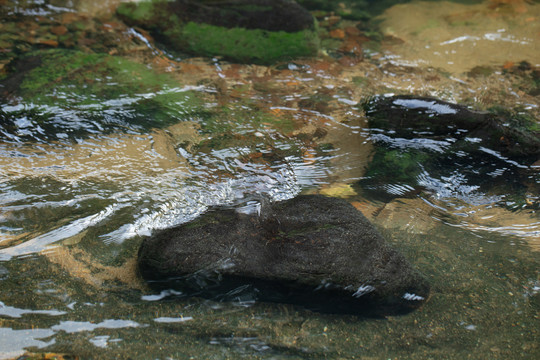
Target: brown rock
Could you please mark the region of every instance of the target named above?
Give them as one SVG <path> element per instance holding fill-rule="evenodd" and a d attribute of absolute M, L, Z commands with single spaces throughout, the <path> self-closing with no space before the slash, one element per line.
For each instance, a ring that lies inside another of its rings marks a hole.
<path fill-rule="evenodd" d="M 62 25 L 58 25 L 60 26 L 55 26 L 50 28 L 51 33 L 52 33 L 59 36 L 66 34 L 68 31 L 68 29 L 64 26 Z"/>

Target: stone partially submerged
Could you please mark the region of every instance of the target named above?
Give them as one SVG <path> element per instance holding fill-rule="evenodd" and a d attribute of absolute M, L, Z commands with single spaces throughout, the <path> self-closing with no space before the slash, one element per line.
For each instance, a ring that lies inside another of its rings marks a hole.
<path fill-rule="evenodd" d="M 489 112 L 472 111 L 465 106 L 442 101 L 434 98 L 405 95 L 393 96 L 378 96 L 363 104 L 375 149 L 372 160 L 368 166 L 364 178 L 358 182 L 358 187 L 365 195 L 369 193 L 380 200 L 387 201 L 397 196 L 411 196 L 425 190 L 446 196 L 464 197 L 474 192 L 488 194 L 503 198 L 506 204 L 527 205 L 524 201 L 529 195 L 538 193 L 538 162 L 540 158 L 540 128 L 534 118 L 526 114 L 494 109 Z"/>
<path fill-rule="evenodd" d="M 451 103 L 428 97 L 402 95 L 388 97 L 380 96 L 365 104 L 364 109 L 369 120 L 370 128 L 379 129 L 395 138 L 399 137 L 404 139 L 425 138 L 436 140 L 445 140 L 452 137 L 452 142 L 462 146 L 461 139 L 470 144 L 467 148 L 488 148 L 510 157 L 528 159 L 534 161 L 540 156 L 540 130 L 536 122 L 523 116 L 508 114 L 499 115 L 494 113 L 473 111 L 464 106 Z"/>
<path fill-rule="evenodd" d="M 0 104 L 8 104 L 0 109 L 0 139 L 23 139 L 27 141 L 34 141 L 82 138 L 92 134 L 122 130 L 138 131 L 170 126 L 182 121 L 208 117 L 209 113 L 197 91 L 183 85 L 172 77 L 154 70 L 145 65 L 121 57 L 100 53 L 87 53 L 75 50 L 59 49 L 53 49 L 30 52 L 13 59 L 5 68 L 6 76 L 0 78 Z"/>
<path fill-rule="evenodd" d="M 159 41 L 166 45 L 171 50 L 193 54 L 199 56 L 221 56 L 229 60 L 240 62 L 266 64 L 284 60 L 315 55 L 318 50 L 319 42 L 314 19 L 310 13 L 292 0 L 237 0 L 231 1 L 209 0 L 205 1 L 185 0 L 166 1 L 162 0 L 147 0 L 136 3 L 122 3 L 117 10 L 117 14 L 128 24 L 146 29 Z"/>
<path fill-rule="evenodd" d="M 402 255 L 386 244 L 382 236 L 364 216 L 345 200 L 317 195 L 304 195 L 285 201 L 263 205 L 260 214 L 244 214 L 231 209 L 216 209 L 209 211 L 192 222 L 162 231 L 144 240 L 139 252 L 138 264 L 141 275 L 157 287 L 174 287 L 184 294 L 216 299 L 240 299 L 247 294 L 251 300 L 298 304 L 311 310 L 334 313 L 349 313 L 361 315 L 380 315 L 402 313 L 418 307 L 428 296 L 429 286 L 423 276 L 413 268 Z"/>

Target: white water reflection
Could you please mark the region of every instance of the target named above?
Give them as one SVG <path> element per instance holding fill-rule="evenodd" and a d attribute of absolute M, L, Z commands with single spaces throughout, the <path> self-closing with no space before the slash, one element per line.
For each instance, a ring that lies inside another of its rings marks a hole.
<path fill-rule="evenodd" d="M 67 314 L 63 311 L 53 310 L 40 310 L 22 309 L 10 306 L 5 305 L 4 303 L 0 301 L 0 316 L 5 316 L 13 318 L 19 318 L 23 315 L 28 314 L 37 314 L 42 315 L 57 316 Z"/>
<path fill-rule="evenodd" d="M 108 346 L 108 342 L 111 336 L 105 335 L 102 336 L 97 336 L 89 340 L 94 346 L 102 348 L 106 348 Z"/>
<path fill-rule="evenodd" d="M 96 225 L 112 215 L 115 211 L 116 206 L 109 206 L 97 214 L 95 214 L 75 221 L 67 225 L 51 231 L 15 246 L 9 247 L 4 249 L 0 249 L 0 261 L 7 261 L 14 257 L 22 256 L 41 252 L 51 245 L 59 241 L 75 236 L 88 228 L 88 227 Z"/>
<path fill-rule="evenodd" d="M 6 261 L 16 257 L 25 256 L 48 250 L 60 241 L 78 242 L 87 230 L 115 223 L 118 216 L 130 216 L 131 220 L 124 220 L 113 230 L 98 236 L 107 244 L 120 243 L 132 237 L 150 235 L 153 230 L 174 226 L 191 220 L 212 206 L 240 204 L 247 201 L 252 197 L 264 196 L 277 201 L 291 198 L 298 194 L 302 186 L 306 186 L 316 182 L 315 176 L 325 175 L 319 171 L 311 172 L 322 165 L 307 164 L 292 158 L 273 168 L 267 169 L 255 164 L 241 163 L 232 155 L 218 161 L 231 171 L 242 170 L 238 175 L 225 181 L 212 183 L 212 167 L 219 166 L 216 161 L 205 164 L 195 171 L 199 176 L 207 174 L 204 178 L 190 180 L 186 175 L 185 168 L 158 168 L 160 176 L 154 177 L 139 173 L 128 173 L 126 169 L 124 181 L 109 189 L 101 182 L 85 182 L 73 179 L 61 179 L 68 182 L 72 198 L 59 201 L 50 198 L 52 194 L 32 194 L 37 188 L 28 189 L 28 194 L 5 187 L 3 213 L 0 218 L 6 223 L 30 211 L 47 211 L 51 208 L 70 208 L 75 209 L 97 201 L 110 203 L 101 210 L 84 216 L 13 246 L 0 249 L 0 261 Z M 81 164 L 80 171 L 97 173 L 90 166 Z M 93 190 L 100 196 L 89 196 L 80 193 Z M 16 232 L 18 237 L 24 236 L 24 230 L 20 229 Z M 73 171 L 74 164 L 69 174 L 57 174 L 67 178 Z M 43 185 L 47 190 L 49 185 Z M 38 197 L 40 202 L 36 203 Z"/>
<path fill-rule="evenodd" d="M 431 101 L 415 99 L 398 99 L 393 101 L 394 104 L 411 109 L 426 109 L 432 113 L 439 114 L 457 114 L 457 110 L 449 105 L 437 102 L 435 100 Z"/>
<path fill-rule="evenodd" d="M 530 38 L 524 37 L 520 39 L 516 38 L 516 36 L 509 34 L 504 37 L 502 33 L 506 31 L 505 29 L 500 29 L 496 32 L 485 33 L 481 36 L 472 36 L 468 35 L 460 36 L 450 40 L 445 41 L 440 43 L 440 45 L 447 45 L 467 41 L 472 41 L 472 42 L 484 40 L 493 41 L 504 41 L 523 45 L 527 45 L 531 44 L 534 40 Z"/>
<path fill-rule="evenodd" d="M 54 339 L 47 341 L 40 340 L 54 335 L 54 331 L 47 329 L 34 329 L 14 330 L 10 328 L 0 328 L 0 360 L 17 358 L 25 353 L 25 349 L 31 347 L 36 347 L 40 349 L 44 348 L 55 343 Z"/>
<path fill-rule="evenodd" d="M 200 184 L 200 186 L 184 186 L 180 189 L 165 191 L 164 201 L 154 205 L 152 210 L 146 208 L 131 222 L 124 224 L 119 228 L 100 237 L 107 243 L 120 243 L 132 237 L 150 235 L 153 230 L 171 227 L 192 220 L 212 206 L 240 204 L 249 200 L 251 196 L 257 197 L 266 196 L 270 199 L 277 201 L 288 199 L 294 197 L 300 192 L 301 186 L 296 180 L 295 172 L 288 165 L 281 169 L 274 169 L 273 173 L 269 172 L 258 174 L 250 172 L 242 176 L 221 183 L 211 184 Z M 149 196 L 146 192 L 143 196 Z"/>
<path fill-rule="evenodd" d="M 163 299 L 169 296 L 175 296 L 182 295 L 182 292 L 171 289 L 167 289 L 160 292 L 160 294 L 154 295 L 145 295 L 141 296 L 141 300 L 148 301 L 158 301 Z"/>
<path fill-rule="evenodd" d="M 0 360 L 16 358 L 26 353 L 26 349 L 33 347 L 41 349 L 56 343 L 54 338 L 48 341 L 42 341 L 41 339 L 50 337 L 61 331 L 68 333 L 89 332 L 99 329 L 108 329 L 135 328 L 148 325 L 142 325 L 136 322 L 128 320 L 120 320 L 108 319 L 96 324 L 90 322 L 76 321 L 61 321 L 60 324 L 52 326 L 50 329 L 34 329 L 14 330 L 10 328 L 0 328 Z M 112 339 L 108 335 L 96 336 L 87 340 L 97 347 L 104 348 L 108 347 L 109 343 L 121 341 L 121 339 Z"/>
<path fill-rule="evenodd" d="M 130 328 L 134 328 L 138 327 L 145 326 L 133 321 L 127 320 L 112 319 L 108 319 L 98 323 L 94 323 L 82 321 L 62 321 L 58 324 L 51 327 L 51 329 L 57 332 L 59 331 L 63 331 L 67 333 L 73 333 L 89 331 L 93 331 L 100 328 L 111 329 Z"/>
<path fill-rule="evenodd" d="M 503 226 L 491 225 L 493 226 L 479 224 L 474 222 L 471 223 L 464 221 L 456 226 L 475 231 L 496 233 L 509 236 L 515 236 L 528 239 L 534 250 L 538 250 L 538 244 L 540 244 L 540 220 L 539 222 L 523 224 L 516 223 Z"/>
<path fill-rule="evenodd" d="M 186 316 L 188 317 L 161 317 L 154 319 L 155 322 L 162 323 L 179 323 L 193 320 L 193 317 Z"/>

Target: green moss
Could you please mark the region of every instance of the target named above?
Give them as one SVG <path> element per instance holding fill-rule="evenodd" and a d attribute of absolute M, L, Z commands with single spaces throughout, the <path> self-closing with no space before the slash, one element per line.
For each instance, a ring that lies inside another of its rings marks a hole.
<path fill-rule="evenodd" d="M 227 107 L 222 107 L 218 109 L 219 117 L 208 117 L 202 125 L 203 132 L 212 134 L 229 132 L 240 133 L 244 133 L 248 131 L 260 130 L 266 127 L 279 131 L 281 133 L 289 133 L 296 129 L 294 123 L 290 118 L 277 116 L 252 108 L 245 104 L 233 107 L 231 104 Z"/>
<path fill-rule="evenodd" d="M 391 183 L 411 184 L 416 184 L 417 178 L 422 169 L 421 165 L 429 161 L 430 157 L 427 153 L 410 149 L 406 152 L 398 149 L 389 150 L 383 147 L 378 148 L 368 169 L 366 175 L 375 178 L 380 182 L 382 178 Z"/>
<path fill-rule="evenodd" d="M 71 76 L 85 68 L 95 67 L 104 61 L 102 55 L 65 51 L 48 51 L 50 52 L 36 53 L 32 54 L 41 58 L 42 65 L 30 70 L 20 85 L 21 91 L 27 96 L 33 97 L 38 96 L 44 92 L 49 88 L 62 82 L 66 77 Z M 62 67 L 57 65 L 62 63 Z M 80 80 L 85 80 L 79 76 Z"/>
<path fill-rule="evenodd" d="M 117 14 L 129 24 L 141 26 L 151 31 L 157 40 L 171 47 L 171 50 L 189 53 L 199 56 L 221 56 L 231 61 L 264 64 L 269 64 L 279 61 L 315 55 L 319 47 L 319 42 L 317 30 L 305 30 L 297 32 L 269 31 L 259 29 L 229 28 L 191 21 L 187 21 L 182 15 L 168 12 L 168 7 L 162 4 L 159 1 L 123 4 L 118 7 Z"/>
<path fill-rule="evenodd" d="M 152 93 L 149 97 L 159 99 L 160 102 L 169 104 L 186 98 L 183 92 L 174 91 L 180 84 L 171 79 L 168 75 L 157 73 L 144 65 L 121 58 L 102 54 L 87 54 L 79 51 L 59 50 L 54 50 L 43 52 L 33 53 L 32 56 L 39 56 L 42 64 L 27 72 L 19 86 L 19 95 L 30 101 L 50 105 L 83 105 L 101 103 L 108 100 L 133 97 L 146 93 Z"/>
<path fill-rule="evenodd" d="M 219 56 L 243 62 L 250 62 L 266 64 L 281 60 L 286 60 L 298 57 L 312 56 L 316 54 L 318 47 L 318 39 L 315 32 L 308 30 L 292 33 L 281 31 L 277 32 L 255 29 L 251 30 L 239 28 L 229 29 L 212 25 L 189 22 L 182 29 L 182 41 L 186 43 L 188 51 L 205 56 Z M 174 32 L 170 31 L 168 35 L 173 38 Z"/>
<path fill-rule="evenodd" d="M 139 21 L 146 21 L 151 20 L 154 16 L 154 9 L 158 7 L 160 2 L 167 2 L 163 0 L 155 1 L 143 1 L 136 3 L 123 3 L 118 6 L 117 11 L 119 15 Z"/>
<path fill-rule="evenodd" d="M 495 106 L 488 109 L 490 113 L 491 113 L 497 117 L 504 119 L 505 123 L 509 126 L 517 130 L 530 132 L 533 133 L 540 133 L 540 122 L 533 116 L 527 112 L 523 110 L 515 110 L 513 111 L 499 106 Z"/>

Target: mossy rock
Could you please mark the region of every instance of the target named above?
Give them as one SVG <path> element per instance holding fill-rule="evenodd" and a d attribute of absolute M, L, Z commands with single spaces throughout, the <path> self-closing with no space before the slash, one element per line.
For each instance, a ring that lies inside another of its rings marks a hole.
<path fill-rule="evenodd" d="M 190 22 L 183 27 L 182 32 L 188 51 L 203 56 L 223 56 L 224 58 L 245 63 L 269 64 L 280 61 L 315 55 L 318 48 L 318 37 L 312 30 L 305 30 L 293 33 L 282 31 L 270 31 L 255 29 L 234 28 L 230 29 L 211 25 Z"/>
<path fill-rule="evenodd" d="M 117 14 L 127 23 L 133 26 L 139 26 L 150 31 L 154 37 L 174 50 L 193 54 L 199 56 L 220 56 L 232 61 L 246 63 L 269 64 L 279 61 L 316 55 L 319 43 L 314 20 L 308 12 L 291 1 L 273 1 L 263 0 L 227 2 L 178 0 L 173 2 L 155 0 L 136 3 L 125 3 L 118 7 Z"/>
<path fill-rule="evenodd" d="M 4 96 L 9 98 L 10 95 L 23 97 L 28 102 L 35 102 L 47 104 L 70 104 L 75 103 L 79 105 L 92 104 L 114 99 L 131 97 L 141 93 L 161 92 L 181 86 L 166 74 L 157 73 L 145 65 L 122 58 L 104 54 L 88 53 L 70 50 L 51 50 L 31 53 L 13 62 L 10 66 L 12 74 L 2 81 Z"/>
<path fill-rule="evenodd" d="M 422 170 L 420 164 L 424 164 L 430 160 L 430 154 L 425 152 L 412 150 L 405 151 L 401 149 L 384 148 L 384 150 L 380 149 L 376 151 L 372 160 L 372 164 L 377 166 L 370 166 L 366 173 L 366 177 L 375 178 L 379 181 L 383 181 L 386 183 L 391 183 L 414 184 L 418 176 Z"/>
<path fill-rule="evenodd" d="M 1 89 L 0 102 L 14 106 L 4 108 L 2 115 L 8 125 L 13 124 L 23 117 L 46 132 L 60 131 L 74 135 L 95 131 L 102 132 L 109 128 L 123 127 L 133 129 L 145 129 L 170 125 L 193 116 L 208 116 L 201 100 L 194 91 L 185 91 L 179 83 L 166 74 L 159 73 L 144 65 L 119 57 L 107 55 L 68 50 L 50 50 L 48 51 L 34 52 L 13 61 L 8 66 L 8 75 L 0 81 Z M 17 106 L 20 98 L 24 101 L 25 107 Z"/>

